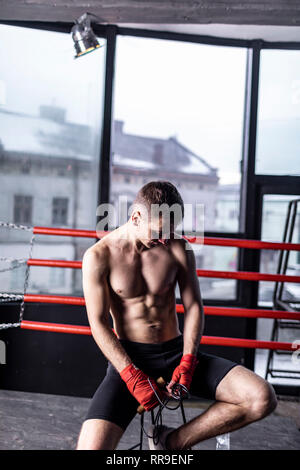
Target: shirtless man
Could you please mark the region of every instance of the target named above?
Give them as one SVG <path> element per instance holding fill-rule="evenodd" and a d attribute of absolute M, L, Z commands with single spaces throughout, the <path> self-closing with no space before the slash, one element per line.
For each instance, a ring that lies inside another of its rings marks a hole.
<path fill-rule="evenodd" d="M 176 188 L 169 182 L 156 181 L 146 184 L 138 193 L 132 214 L 127 222 L 104 237 L 86 251 L 83 258 L 83 287 L 88 317 L 93 337 L 108 361 L 107 372 L 92 400 L 78 439 L 77 450 L 112 450 L 116 448 L 123 433 L 134 416 L 140 403 L 148 411 L 158 405 L 158 400 L 147 379 L 156 387 L 155 379 L 161 376 L 169 383 L 166 393 L 170 396 L 173 383 L 183 383 L 192 395 L 213 400 L 212 404 L 205 412 L 178 428 L 161 427 L 158 445 L 149 440 L 150 449 L 186 450 L 203 440 L 232 431 L 265 417 L 275 409 L 277 403 L 273 388 L 267 381 L 241 365 L 226 359 L 203 353 L 198 348 L 204 325 L 203 307 L 195 265 L 194 253 L 185 239 L 176 237 L 165 238 L 165 221 L 160 217 L 149 217 L 151 204 L 179 204 L 183 212 L 183 201 Z M 176 311 L 175 287 L 178 283 L 184 311 L 184 332 L 180 332 Z M 109 313 L 113 320 L 113 331 L 109 322 Z M 176 227 L 170 226 L 172 235 Z M 141 206 L 149 211 L 143 212 Z"/>

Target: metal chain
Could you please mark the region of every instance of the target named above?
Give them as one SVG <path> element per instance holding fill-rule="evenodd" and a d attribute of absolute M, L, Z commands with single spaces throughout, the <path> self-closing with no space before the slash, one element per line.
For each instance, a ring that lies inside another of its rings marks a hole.
<path fill-rule="evenodd" d="M 12 301 L 21 300 L 23 299 L 23 295 L 17 294 L 12 294 L 0 293 L 0 302 L 6 302 L 10 300 Z"/>
<path fill-rule="evenodd" d="M 13 224 L 15 223 L 10 223 L 2 221 L 0 221 L 0 226 L 8 228 L 11 228 L 25 230 L 32 231 L 33 229 L 33 227 L 23 225 Z"/>
<path fill-rule="evenodd" d="M 18 259 L 12 258 L 0 257 L 0 261 L 13 262 L 18 263 L 8 268 L 2 269 L 0 269 L 0 273 L 3 272 L 11 271 L 20 267 L 27 263 L 27 259 L 23 258 Z"/>
<path fill-rule="evenodd" d="M 20 323 L 7 323 L 3 324 L 0 324 L 0 330 L 8 329 L 10 328 L 19 327 L 20 325 Z"/>
<path fill-rule="evenodd" d="M 29 275 L 29 265 L 27 264 L 26 268 L 24 286 L 24 290 L 23 295 L 11 294 L 0 293 L 0 302 L 6 302 L 9 300 L 13 301 L 16 300 L 21 300 L 19 322 L 17 323 L 4 323 L 0 324 L 0 330 L 8 329 L 11 328 L 20 327 L 23 318 L 25 305 L 24 298 L 28 285 Z M 0 221 L 0 227 L 10 228 L 15 229 L 19 229 L 32 232 L 32 236 L 30 241 L 30 245 L 29 258 L 31 258 L 33 246 L 33 244 L 35 237 L 33 233 L 33 227 Z M 18 268 L 21 264 L 27 263 L 27 259 L 17 259 L 1 257 L 0 260 L 3 261 L 17 261 L 17 265 L 0 271 L 0 272 L 9 271 Z"/>
<path fill-rule="evenodd" d="M 25 277 L 23 295 L 23 297 L 20 307 L 20 309 L 19 321 L 20 325 L 23 319 L 25 307 L 25 303 L 24 298 L 27 290 L 29 279 L 30 267 L 31 266 L 27 264 L 26 268 Z M 35 238 L 35 234 L 32 233 L 32 236 L 30 242 L 30 247 L 28 259 L 31 259 L 32 257 L 33 246 Z"/>
<path fill-rule="evenodd" d="M 13 261 L 22 262 L 27 262 L 27 258 L 20 258 L 4 257 L 0 257 L 0 261 L 13 262 Z"/>
<path fill-rule="evenodd" d="M 23 295 L 10 294 L 0 293 L 0 303 L 2 302 L 6 302 L 9 300 L 13 301 L 16 300 L 21 300 L 23 299 Z M 1 330 L 18 327 L 20 326 L 20 323 L 3 323 L 1 324 L 0 325 L 0 330 Z"/>

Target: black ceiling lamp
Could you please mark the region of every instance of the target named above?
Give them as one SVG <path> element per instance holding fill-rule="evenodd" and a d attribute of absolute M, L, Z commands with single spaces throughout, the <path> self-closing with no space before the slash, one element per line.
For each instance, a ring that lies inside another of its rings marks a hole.
<path fill-rule="evenodd" d="M 101 47 L 98 41 L 96 36 L 91 27 L 91 21 L 90 16 L 93 16 L 101 21 L 101 19 L 95 15 L 89 12 L 85 13 L 76 20 L 74 25 L 71 30 L 72 38 L 74 42 L 74 46 L 76 51 L 75 59 L 80 57 Z"/>

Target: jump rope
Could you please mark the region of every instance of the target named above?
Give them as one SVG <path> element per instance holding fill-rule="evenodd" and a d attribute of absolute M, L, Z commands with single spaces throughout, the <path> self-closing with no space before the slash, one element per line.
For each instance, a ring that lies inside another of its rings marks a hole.
<path fill-rule="evenodd" d="M 182 414 L 184 423 L 186 423 L 186 420 L 183 405 L 183 398 L 189 398 L 189 391 L 184 385 L 177 383 L 172 386 L 171 393 L 172 397 L 167 397 L 161 401 L 161 399 L 154 388 L 149 377 L 148 378 L 148 382 L 156 396 L 159 403 L 159 407 L 155 415 L 154 410 L 153 412 L 154 417 L 153 422 L 154 428 L 153 435 L 149 435 L 145 430 L 143 424 L 141 424 L 142 430 L 147 437 L 152 438 L 155 445 L 159 442 L 159 436 L 160 430 L 162 426 L 162 411 L 165 409 L 171 410 L 175 410 L 181 407 Z M 172 398 L 179 403 L 174 407 L 167 406 L 169 402 Z M 162 380 L 164 381 L 164 385 L 168 385 L 168 383 L 165 383 L 164 380 L 160 379 L 162 384 Z"/>

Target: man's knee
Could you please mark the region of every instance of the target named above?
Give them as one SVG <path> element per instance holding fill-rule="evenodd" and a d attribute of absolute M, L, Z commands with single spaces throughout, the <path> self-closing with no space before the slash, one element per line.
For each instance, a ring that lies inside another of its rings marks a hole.
<path fill-rule="evenodd" d="M 90 419 L 85 421 L 84 420 L 79 436 L 76 448 L 76 450 L 113 450 L 116 448 L 121 437 L 124 432 L 124 430 L 116 424 L 106 420 L 100 419 Z"/>
<path fill-rule="evenodd" d="M 255 421 L 264 418 L 275 410 L 277 406 L 277 400 L 275 392 L 273 387 L 271 384 L 264 380 L 257 389 L 254 389 L 252 395 L 250 392 L 250 396 L 247 397 L 247 401 L 245 404 L 247 409 L 247 413 L 251 420 Z"/>

